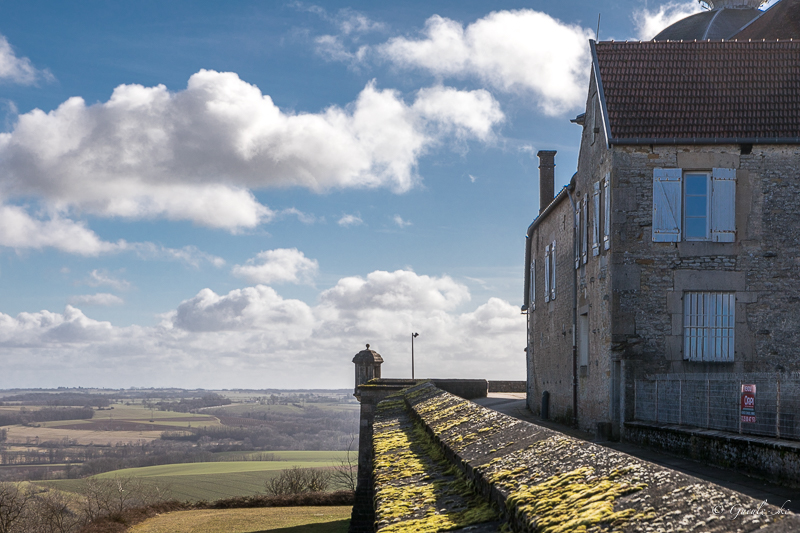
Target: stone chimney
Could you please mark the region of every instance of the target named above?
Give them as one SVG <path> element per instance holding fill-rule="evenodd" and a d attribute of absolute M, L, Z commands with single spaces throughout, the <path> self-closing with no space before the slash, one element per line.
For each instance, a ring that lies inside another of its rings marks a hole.
<path fill-rule="evenodd" d="M 541 214 L 547 206 L 551 203 L 554 198 L 554 178 L 555 164 L 554 160 L 557 152 L 553 150 L 540 150 L 537 154 L 540 160 L 539 170 L 540 202 L 540 206 L 539 213 Z"/>

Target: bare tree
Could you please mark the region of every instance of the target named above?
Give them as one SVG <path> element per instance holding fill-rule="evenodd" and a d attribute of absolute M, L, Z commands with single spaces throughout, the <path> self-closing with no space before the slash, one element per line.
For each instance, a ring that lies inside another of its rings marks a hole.
<path fill-rule="evenodd" d="M 23 524 L 27 515 L 33 495 L 30 491 L 24 490 L 14 483 L 8 483 L 4 482 L 0 484 L 0 533 L 12 533 L 25 531 Z"/>
<path fill-rule="evenodd" d="M 358 453 L 353 451 L 353 447 L 355 442 L 355 435 L 351 434 L 345 457 L 337 464 L 333 466 L 332 479 L 335 484 L 348 490 L 355 491 L 357 483 Z"/>
<path fill-rule="evenodd" d="M 294 468 L 282 470 L 278 477 L 272 478 L 266 481 L 265 486 L 265 491 L 270 495 L 283 495 L 300 494 L 310 492 L 322 492 L 328 489 L 332 475 L 330 471 L 322 469 L 304 468 L 296 466 Z"/>
<path fill-rule="evenodd" d="M 46 533 L 73 533 L 79 530 L 85 523 L 85 518 L 69 506 L 71 502 L 63 493 L 53 490 L 37 494 L 31 509 L 33 515 L 26 531 Z"/>
<path fill-rule="evenodd" d="M 86 478 L 82 492 L 84 497 L 83 512 L 86 517 L 90 521 L 103 516 L 121 516 L 124 511 L 130 508 L 149 505 L 168 498 L 169 492 L 168 488 L 155 483 L 134 477 L 115 477 L 113 478 Z"/>

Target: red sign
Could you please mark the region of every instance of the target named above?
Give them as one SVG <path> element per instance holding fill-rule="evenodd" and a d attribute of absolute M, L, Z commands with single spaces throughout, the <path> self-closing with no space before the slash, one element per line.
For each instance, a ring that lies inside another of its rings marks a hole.
<path fill-rule="evenodd" d="M 741 422 L 746 423 L 756 423 L 755 408 L 756 384 L 741 384 Z"/>

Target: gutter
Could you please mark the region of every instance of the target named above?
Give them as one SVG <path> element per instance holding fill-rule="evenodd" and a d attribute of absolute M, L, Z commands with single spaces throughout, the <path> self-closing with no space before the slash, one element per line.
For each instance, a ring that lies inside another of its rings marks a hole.
<path fill-rule="evenodd" d="M 577 346 L 576 338 L 577 328 L 577 298 L 578 268 L 572 268 L 573 272 L 573 305 L 572 346 L 573 395 L 573 418 L 572 422 L 574 427 L 578 428 L 578 387 Z M 578 208 L 568 189 L 567 191 L 568 195 L 573 208 L 573 220 L 575 220 L 575 216 Z M 577 233 L 581 229 L 573 224 L 574 225 L 573 234 L 573 248 L 574 250 L 577 242 Z"/>
<path fill-rule="evenodd" d="M 647 137 L 636 137 L 634 138 L 610 138 L 607 144 L 626 145 L 655 144 L 656 145 L 676 145 L 680 144 L 693 145 L 740 144 L 800 144 L 800 137 L 731 137 L 727 138 L 721 137 L 669 138 Z"/>

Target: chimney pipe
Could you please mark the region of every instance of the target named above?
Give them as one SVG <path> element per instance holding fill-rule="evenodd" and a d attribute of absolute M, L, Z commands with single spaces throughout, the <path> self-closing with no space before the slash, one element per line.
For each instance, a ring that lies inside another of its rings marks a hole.
<path fill-rule="evenodd" d="M 539 213 L 541 214 L 554 198 L 554 182 L 555 156 L 557 152 L 553 150 L 540 150 L 537 154 L 540 160 L 539 170 L 540 202 L 540 208 Z"/>

